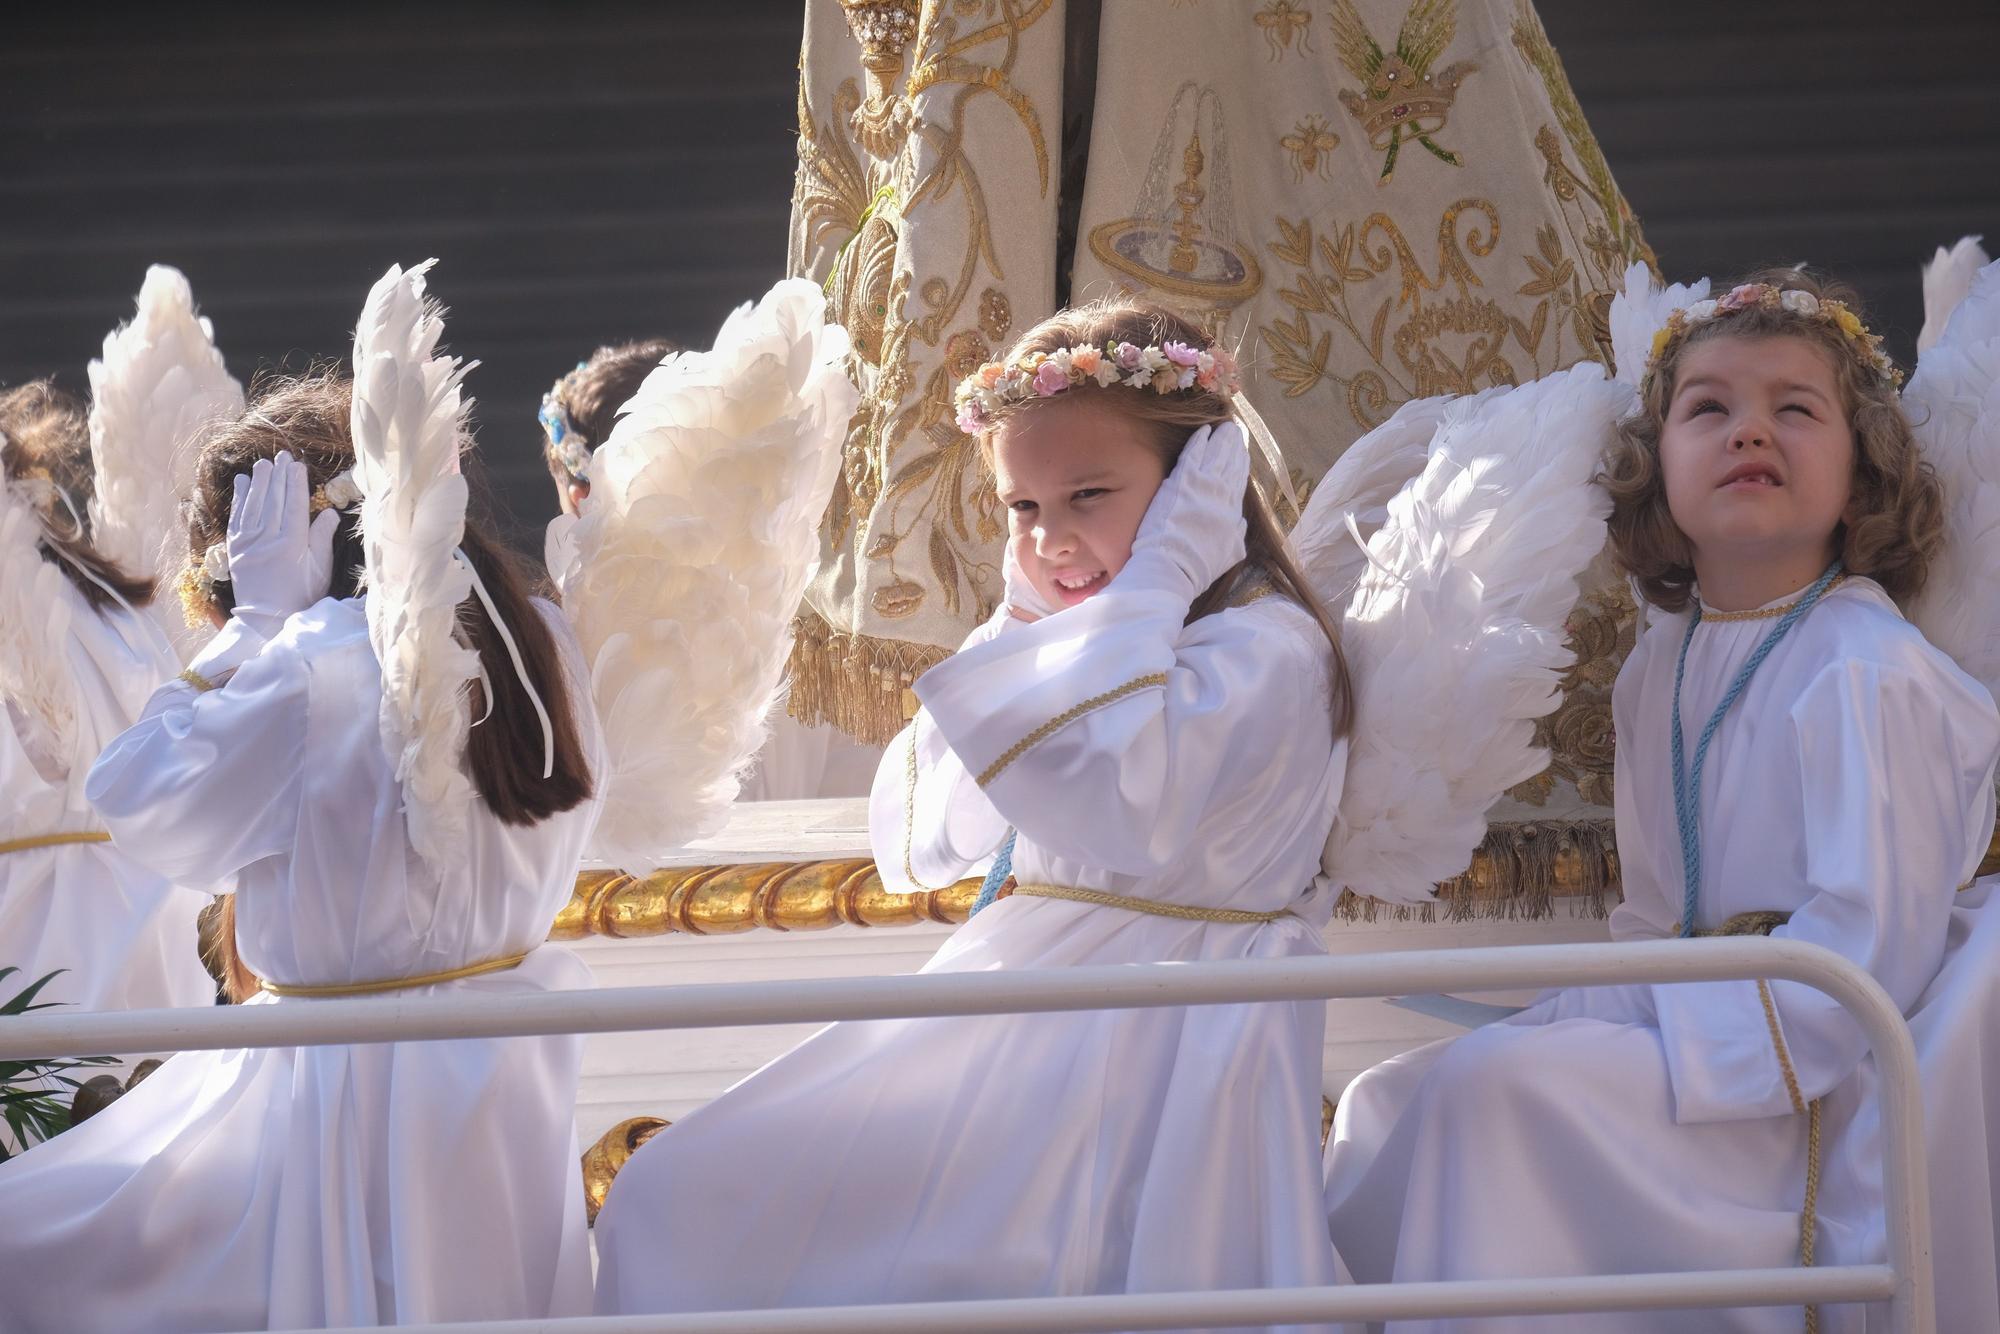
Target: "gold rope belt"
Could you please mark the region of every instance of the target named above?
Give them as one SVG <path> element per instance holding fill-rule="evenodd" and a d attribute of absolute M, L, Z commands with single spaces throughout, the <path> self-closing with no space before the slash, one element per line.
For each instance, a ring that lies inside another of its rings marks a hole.
<path fill-rule="evenodd" d="M 318 985 L 297 985 L 276 983 L 261 978 L 258 985 L 266 992 L 282 997 L 327 998 L 389 993 L 452 981 L 514 968 L 523 962 L 531 951 L 488 960 L 448 970 L 402 978 L 376 981 Z"/>
<path fill-rule="evenodd" d="M 1757 984 L 1774 1049 L 1795 1111 L 1807 1116 L 1807 1149 L 1806 1176 L 1801 1217 L 1799 1254 L 1801 1267 L 1814 1267 L 1817 1223 L 1817 1198 L 1821 1174 L 1822 1098 L 1806 1103 L 1781 1031 L 1773 997 L 1766 981 L 1758 980 Z M 1715 928 L 1697 928 L 1693 933 L 1696 937 L 1767 936 L 1777 927 L 1787 923 L 1792 913 L 1780 910 L 1761 910 L 1736 914 Z M 1818 1307 L 1806 1306 L 1804 1316 L 1805 1334 L 1816 1334 L 1819 1328 Z"/>
<path fill-rule="evenodd" d="M 1049 898 L 1122 909 L 1139 913 L 1176 919 L 1226 923 L 1268 923 L 1293 914 L 1288 909 L 1266 912 L 1235 909 L 1190 906 L 1073 887 L 1037 884 L 1019 884 L 1011 891 L 1016 895 Z"/>
<path fill-rule="evenodd" d="M 95 831 L 75 831 L 22 837 L 0 842 L 0 855 L 18 852 L 65 845 L 109 843 L 111 839 L 109 832 Z"/>

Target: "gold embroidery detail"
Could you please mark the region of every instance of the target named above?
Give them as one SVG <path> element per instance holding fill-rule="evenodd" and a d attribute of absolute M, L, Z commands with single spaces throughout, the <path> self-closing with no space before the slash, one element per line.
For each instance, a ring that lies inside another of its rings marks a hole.
<path fill-rule="evenodd" d="M 1537 720 L 1534 745 L 1551 753 L 1550 768 L 1510 790 L 1509 796 L 1530 805 L 1544 805 L 1560 780 L 1573 783 L 1584 802 L 1607 807 L 1613 803 L 1614 733 L 1611 697 L 1617 674 L 1633 645 L 1636 632 L 1636 605 L 1623 582 L 1585 597 L 1570 614 L 1566 625 L 1568 644 L 1576 656 L 1559 685 L 1562 702 L 1555 712 Z"/>
<path fill-rule="evenodd" d="M 1295 126 L 1290 134 L 1281 137 L 1279 143 L 1289 156 L 1294 180 L 1302 181 L 1307 172 L 1325 180 L 1332 166 L 1332 153 L 1342 141 L 1331 131 L 1323 117 L 1316 114 L 1305 117 Z"/>
<path fill-rule="evenodd" d="M 1085 700 L 1046 722 L 1011 747 L 977 777 L 977 784 L 983 788 L 987 786 L 1031 748 L 1085 715 L 1144 689 L 1165 686 L 1168 680 L 1166 673 L 1149 673 L 1116 688 Z"/>
<path fill-rule="evenodd" d="M 109 832 L 95 831 L 74 831 L 28 836 L 0 841 L 0 855 L 60 846 L 109 843 L 111 839 Z"/>
<path fill-rule="evenodd" d="M 200 693 L 205 693 L 213 691 L 219 688 L 219 684 L 189 667 L 178 674 L 177 678 Z"/>
<path fill-rule="evenodd" d="M 1040 897 L 1122 909 L 1143 914 L 1177 919 L 1234 924 L 1267 923 L 1293 915 L 1289 909 L 1268 912 L 1184 905 L 1080 888 L 1038 884 L 1017 884 L 1012 892 L 1018 896 Z"/>
<path fill-rule="evenodd" d="M 1430 68 L 1456 35 L 1456 0 L 1416 0 L 1406 12 L 1393 52 L 1385 53 L 1368 30 L 1352 0 L 1335 0 L 1330 16 L 1339 60 L 1363 85 L 1361 90 L 1340 89 L 1339 100 L 1368 132 L 1371 147 L 1385 155 L 1378 183 L 1385 186 L 1392 178 L 1406 136 L 1448 165 L 1463 165 L 1458 156 L 1437 143 L 1434 137 L 1445 128 L 1456 94 L 1464 79 L 1479 69 L 1475 62 L 1460 61 L 1432 73 Z"/>
<path fill-rule="evenodd" d="M 441 971 L 398 979 L 336 984 L 282 984 L 261 978 L 258 983 L 262 990 L 281 997 L 328 998 L 392 993 L 512 969 L 529 957 L 532 950 Z"/>
<path fill-rule="evenodd" d="M 909 739 L 907 763 L 903 868 L 907 881 L 923 892 L 936 893 L 939 887 L 926 885 L 916 877 L 913 867 L 913 848 L 915 813 L 915 799 L 919 776 L 915 726 L 907 728 Z"/>
<path fill-rule="evenodd" d="M 1263 9 L 1254 14 L 1253 21 L 1262 31 L 1270 51 L 1270 60 L 1275 62 L 1292 50 L 1295 37 L 1301 54 L 1315 54 L 1311 42 L 1311 12 L 1304 0 L 1270 0 Z"/>
<path fill-rule="evenodd" d="M 1775 619 L 1781 618 L 1797 608 L 1804 599 L 1803 593 L 1800 597 L 1773 607 L 1736 611 L 1717 611 L 1702 607 L 1701 620 L 1705 623 L 1721 623 L 1744 622 Z M 1829 594 L 1846 581 L 1847 576 L 1842 573 L 1829 582 L 1822 595 Z"/>

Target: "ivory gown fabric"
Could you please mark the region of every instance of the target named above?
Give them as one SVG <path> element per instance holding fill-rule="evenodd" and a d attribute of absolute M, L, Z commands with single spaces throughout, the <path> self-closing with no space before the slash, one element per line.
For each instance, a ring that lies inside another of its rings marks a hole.
<path fill-rule="evenodd" d="M 1361 1282 L 1796 1265 L 1806 1176 L 1807 1118 L 1797 1113 L 1755 981 L 1559 990 L 1510 1020 L 1400 1056 L 1362 1075 L 1342 1098 L 1325 1162 L 1333 1240 Z M 1793 914 L 1773 935 L 1822 943 L 1865 967 L 1911 1016 L 1925 1073 L 1936 1191 L 1941 1331 L 1996 1328 L 1989 1133 L 1983 1109 L 2000 1108 L 1989 999 L 2000 964 L 2000 932 L 1959 889 L 1980 862 L 1992 831 L 2000 718 L 1988 693 L 1910 627 L 1875 583 L 1851 578 L 1800 621 L 1765 660 L 1715 734 L 1699 799 L 1703 850 L 1698 923 L 1714 927 L 1737 913 L 1771 909 Z M 1784 1046 L 1804 1100 L 1824 1098 L 1816 1263 L 1879 1263 L 1885 1257 L 1876 1072 L 1858 1025 L 1821 992 L 1781 981 L 1769 985 Z M 1668 746 L 1675 662 L 1688 619 L 1657 614 L 1617 682 L 1618 830 L 1625 896 L 1611 923 L 1619 940 L 1673 936 L 1684 898 Z M 1394 1334 L 1422 1331 L 1797 1331 L 1798 1308 L 1393 1324 Z M 1681 716 L 1689 750 L 1732 679 L 1774 621 L 1703 622 L 1688 652 Z M 1864 1329 L 1859 1307 L 1826 1306 L 1822 1330 Z"/>
<path fill-rule="evenodd" d="M 588 1310 L 590 1274 L 572 1118 L 581 1038 L 562 1037 L 183 1053 L 94 1119 L 0 1167 L 0 1284 L 9 1330 L 230 1330 L 564 1315 Z M 192 666 L 225 686 L 203 695 L 177 679 L 157 689 L 139 722 L 105 750 L 87 789 L 124 850 L 165 875 L 198 879 L 239 874 L 237 933 L 245 962 L 262 977 L 314 985 L 411 977 L 529 951 L 520 967 L 414 991 L 497 995 L 590 986 L 588 970 L 564 949 L 543 943 L 596 820 L 597 799 L 530 827 L 505 826 L 475 802 L 466 862 L 439 873 L 410 851 L 401 790 L 379 736 L 380 669 L 370 646 L 362 601 L 325 601 L 293 617 L 268 645 L 233 620 Z M 602 747 L 568 625 L 544 609 L 570 672 L 572 705 L 595 769 Z M 262 997 L 255 1004 L 313 1005 L 314 1000 Z"/>

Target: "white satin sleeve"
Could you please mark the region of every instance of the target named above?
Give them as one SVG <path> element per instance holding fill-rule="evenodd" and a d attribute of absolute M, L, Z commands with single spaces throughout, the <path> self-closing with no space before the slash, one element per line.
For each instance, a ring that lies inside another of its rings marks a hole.
<path fill-rule="evenodd" d="M 293 847 L 303 780 L 310 674 L 305 657 L 287 642 L 267 643 L 241 623 L 232 619 L 191 663 L 188 673 L 156 688 L 137 722 L 110 743 L 90 771 L 85 793 L 104 820 L 118 849 L 169 879 L 196 882 L 219 880 L 256 861 Z M 207 690 L 187 679 L 190 675 L 213 684 Z"/>
<path fill-rule="evenodd" d="M 1676 935 L 1683 887 L 1662 883 L 1657 871 L 1662 866 L 1679 866 L 1679 857 L 1652 845 L 1656 822 L 1640 811 L 1640 783 L 1632 771 L 1639 761 L 1631 746 L 1614 748 L 1614 823 L 1620 878 L 1621 902 L 1610 912 L 1609 935 L 1617 941 L 1670 938 Z M 1635 665 L 1630 661 L 1613 693 L 1613 736 L 1631 737 L 1641 734 L 1634 715 L 1640 695 Z M 1650 651 L 1651 644 L 1643 644 L 1633 656 Z"/>
<path fill-rule="evenodd" d="M 882 882 L 890 892 L 909 893 L 946 888 L 967 875 L 996 851 L 1009 828 L 944 738 L 926 709 L 920 711 L 885 750 L 871 789 L 869 813 L 870 841 Z M 974 630 L 961 648 L 961 653 L 1026 625 L 1001 608 L 989 621 Z"/>
<path fill-rule="evenodd" d="M 1841 954 L 1868 971 L 1907 1013 L 1940 967 L 1957 888 L 1973 875 L 1991 837 L 1994 815 L 1993 780 L 2000 719 L 1986 693 L 1958 674 L 1849 659 L 1830 664 L 1810 683 L 1789 712 L 1789 736 L 1801 777 L 1803 872 L 1811 896 L 1772 936 L 1813 942 Z M 1845 1080 L 1867 1051 L 1859 1024 L 1827 995 L 1798 983 L 1769 982 L 1770 1013 L 1759 983 L 1747 981 L 1656 986 L 1653 990 L 1681 1124 L 1795 1113 Z"/>
<path fill-rule="evenodd" d="M 1200 832 L 1203 816 L 1235 792 L 1245 777 L 1294 766 L 1303 790 L 1323 776 L 1333 748 L 1328 681 L 1330 651 L 1304 612 L 1277 599 L 1181 625 L 1186 608 L 1172 597 L 1145 590 L 1123 595 L 1115 584 L 1085 603 L 961 653 L 927 672 L 916 685 L 927 713 L 995 809 L 1039 850 L 1120 874 L 1148 876 L 1180 859 Z"/>

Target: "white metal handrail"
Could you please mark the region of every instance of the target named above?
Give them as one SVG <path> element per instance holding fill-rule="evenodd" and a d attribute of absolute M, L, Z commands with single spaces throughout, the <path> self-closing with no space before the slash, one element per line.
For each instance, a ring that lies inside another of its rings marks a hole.
<path fill-rule="evenodd" d="M 1855 1015 L 1871 1045 L 1879 1070 L 1888 1264 L 1210 1292 L 1154 1293 L 653 1316 L 471 1322 L 413 1327 L 439 1334 L 613 1334 L 639 1330 L 790 1334 L 938 1329 L 1005 1331 L 1157 1329 L 1437 1317 L 1885 1301 L 1893 1334 L 1934 1334 L 1928 1202 L 1916 1057 L 1902 1014 L 1876 981 L 1854 963 L 1822 947 L 1789 939 L 1735 938 L 1401 952 L 1357 957 L 1096 966 L 1046 970 L 628 988 L 549 993 L 389 996 L 231 1008 L 32 1015 L 0 1019 L 0 1060 L 118 1053 L 767 1025 L 834 1020 L 906 1018 L 1370 997 L 1413 993 L 1767 978 L 1794 981 L 1826 993 Z"/>

